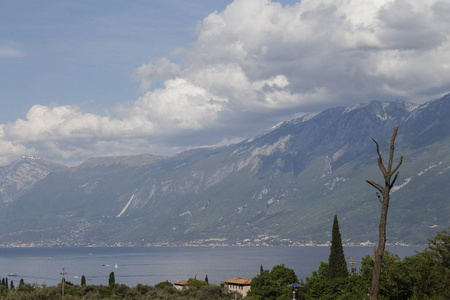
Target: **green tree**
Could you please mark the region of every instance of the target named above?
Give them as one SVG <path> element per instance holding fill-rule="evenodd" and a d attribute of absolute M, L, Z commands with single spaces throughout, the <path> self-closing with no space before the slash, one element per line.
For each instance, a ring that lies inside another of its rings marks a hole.
<path fill-rule="evenodd" d="M 253 299 L 276 299 L 280 300 L 285 299 L 289 299 L 290 289 L 289 285 L 293 283 L 298 283 L 298 279 L 294 271 L 286 267 L 283 264 L 274 266 L 270 272 L 267 270 L 263 270 L 259 275 L 252 279 L 251 288 L 248 294 Z"/>
<path fill-rule="evenodd" d="M 305 288 L 306 288 L 308 299 L 318 299 L 325 295 L 333 295 L 334 293 L 332 288 L 330 287 L 329 282 L 330 282 L 328 273 L 329 267 L 328 263 L 321 261 L 318 270 L 312 272 L 312 277 L 305 277 L 306 283 Z"/>
<path fill-rule="evenodd" d="M 428 249 L 425 250 L 425 252 L 430 252 L 432 256 L 436 262 L 437 266 L 448 272 L 450 269 L 450 235 L 448 230 L 443 230 L 436 233 L 435 237 L 429 240 L 428 245 Z"/>
<path fill-rule="evenodd" d="M 115 285 L 115 277 L 114 272 L 112 272 L 109 274 L 109 278 L 108 282 L 109 286 L 111 286 Z"/>
<path fill-rule="evenodd" d="M 173 286 L 173 284 L 167 280 L 163 282 L 161 282 L 155 285 L 155 288 L 160 289 L 168 288 L 172 288 Z"/>
<path fill-rule="evenodd" d="M 383 299 L 410 299 L 411 293 L 410 288 L 411 282 L 404 264 L 397 255 L 393 254 L 388 251 L 385 251 L 381 268 L 379 292 L 379 296 Z M 368 255 L 362 259 L 360 277 L 366 287 L 369 288 L 373 271 L 374 261 L 371 256 Z"/>
<path fill-rule="evenodd" d="M 140 295 L 144 295 L 152 291 L 157 288 L 163 289 L 165 287 L 173 288 L 173 284 L 168 281 L 164 281 L 166 282 L 161 282 L 157 284 L 156 284 L 154 288 L 148 285 L 144 285 L 140 283 L 137 284 L 135 288 L 136 292 Z"/>
<path fill-rule="evenodd" d="M 437 235 L 429 241 L 427 248 L 423 251 L 406 258 L 402 261 L 398 256 L 385 251 L 382 263 L 380 277 L 379 295 L 384 299 L 408 299 L 419 300 L 417 299 L 439 300 L 450 299 L 450 290 L 447 285 L 450 281 L 450 270 L 449 266 L 450 250 L 450 235 L 446 229 L 437 233 Z M 375 260 L 369 256 L 365 256 L 362 261 L 360 277 L 366 286 L 370 283 Z"/>
<path fill-rule="evenodd" d="M 11 295 L 11 291 L 7 289 L 9 288 L 8 287 L 1 285 L 0 286 L 0 299 L 9 299 L 7 298 L 10 293 Z"/>
<path fill-rule="evenodd" d="M 367 294 L 368 282 L 365 286 L 359 275 L 353 276 L 330 278 L 328 273 L 329 271 L 329 265 L 325 262 L 321 262 L 318 271 L 314 271 L 311 277 L 306 277 L 306 282 L 304 289 L 305 299 L 337 300 L 357 300 L 364 299 L 364 296 Z"/>
<path fill-rule="evenodd" d="M 13 290 L 15 288 L 14 285 L 13 281 L 11 279 L 10 285 L 10 289 Z"/>
<path fill-rule="evenodd" d="M 207 286 L 208 284 L 207 282 L 199 280 L 195 278 L 189 278 L 186 284 L 187 287 L 192 288 L 196 288 L 198 289 L 203 286 Z"/>
<path fill-rule="evenodd" d="M 337 216 L 335 214 L 332 230 L 332 237 L 329 257 L 328 264 L 328 274 L 329 278 L 333 278 L 346 277 L 348 276 L 348 272 L 344 253 L 342 243 Z"/>
<path fill-rule="evenodd" d="M 86 284 L 86 279 L 84 275 L 82 275 L 81 280 L 81 286 L 85 286 Z"/>
<path fill-rule="evenodd" d="M 412 299 L 450 299 L 450 290 L 449 286 L 450 280 L 450 236 L 448 230 L 444 230 L 437 233 L 437 235 L 429 241 L 427 248 L 414 256 L 405 258 L 404 262 L 406 265 L 411 282 L 412 294 L 413 295 Z"/>
<path fill-rule="evenodd" d="M 209 283 L 208 274 L 207 276 L 206 274 L 204 282 L 205 281 L 207 283 Z"/>

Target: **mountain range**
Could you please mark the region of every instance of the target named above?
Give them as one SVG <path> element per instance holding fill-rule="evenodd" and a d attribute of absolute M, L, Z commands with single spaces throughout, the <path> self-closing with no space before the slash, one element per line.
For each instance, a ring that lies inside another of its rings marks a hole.
<path fill-rule="evenodd" d="M 76 167 L 67 167 L 36 158 L 29 157 L 0 168 L 1 225 L 0 244 L 4 246 L 18 245 L 287 245 L 325 243 L 330 241 L 333 216 L 338 215 L 343 242 L 360 244 L 377 241 L 380 206 L 375 191 L 366 181 L 384 182 L 376 161 L 377 155 L 373 138 L 379 142 L 381 151 L 386 155 L 389 150 L 389 142 L 395 126 L 399 126 L 394 160 L 404 155 L 399 177 L 392 191 L 387 227 L 388 243 L 423 244 L 437 231 L 449 227 L 450 198 L 450 94 L 420 105 L 404 101 L 383 102 L 373 101 L 348 107 L 336 107 L 281 123 L 262 134 L 235 144 L 220 147 L 192 149 L 173 156 L 147 155 L 91 158 Z"/>

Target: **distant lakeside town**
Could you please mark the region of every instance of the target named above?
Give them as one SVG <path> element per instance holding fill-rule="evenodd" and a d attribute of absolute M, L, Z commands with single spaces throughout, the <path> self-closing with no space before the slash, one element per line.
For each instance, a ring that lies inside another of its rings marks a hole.
<path fill-rule="evenodd" d="M 202 239 L 188 242 L 160 242 L 140 244 L 132 243 L 124 243 L 120 242 L 112 243 L 99 242 L 95 243 L 72 243 L 58 240 L 46 242 L 22 242 L 0 243 L 0 247 L 11 248 L 30 247 L 268 247 L 277 246 L 300 247 L 317 247 L 324 246 L 328 247 L 332 244 L 329 242 L 318 242 L 314 241 L 300 242 L 293 241 L 286 239 L 276 241 L 272 240 L 268 241 L 260 240 L 253 240 L 247 239 L 240 242 L 231 243 L 225 239 Z M 369 241 L 359 242 L 343 243 L 343 247 L 349 247 L 360 246 L 367 247 L 376 245 L 376 243 Z M 388 246 L 403 246 L 407 247 L 424 246 L 422 245 L 399 242 L 387 243 Z"/>

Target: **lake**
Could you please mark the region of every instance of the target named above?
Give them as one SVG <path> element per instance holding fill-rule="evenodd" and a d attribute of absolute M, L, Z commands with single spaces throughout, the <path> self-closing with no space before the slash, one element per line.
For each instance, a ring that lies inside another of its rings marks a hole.
<path fill-rule="evenodd" d="M 303 246 L 301 247 L 108 247 L 70 248 L 0 248 L 0 278 L 8 277 L 17 286 L 19 280 L 23 278 L 26 283 L 55 285 L 61 281 L 61 273 L 65 267 L 66 275 L 66 280 L 76 284 L 80 284 L 81 275 L 85 275 L 87 284 L 99 284 L 108 285 L 109 272 L 114 272 L 116 282 L 134 286 L 139 283 L 153 285 L 166 280 L 174 282 L 195 277 L 203 281 L 207 275 L 210 283 L 220 284 L 221 281 L 239 276 L 251 278 L 259 274 L 261 263 L 265 269 L 271 269 L 274 265 L 282 264 L 295 271 L 299 279 L 311 276 L 312 271 L 317 270 L 320 262 L 328 260 L 329 246 Z M 368 254 L 373 254 L 373 247 L 352 246 L 344 247 L 345 257 L 354 257 L 359 270 L 361 258 Z M 425 247 L 413 247 L 391 246 L 386 249 L 402 257 L 413 255 L 415 250 L 422 251 Z"/>

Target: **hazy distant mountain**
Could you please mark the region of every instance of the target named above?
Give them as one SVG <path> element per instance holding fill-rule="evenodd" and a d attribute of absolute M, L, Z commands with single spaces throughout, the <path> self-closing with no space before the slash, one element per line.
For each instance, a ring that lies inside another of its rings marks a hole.
<path fill-rule="evenodd" d="M 66 167 L 59 164 L 46 161 L 40 158 L 29 156 L 24 156 L 23 158 L 6 166 L 0 167 L 0 202 L 1 204 L 10 202 L 16 199 L 32 188 L 34 184 L 46 176 L 53 171 L 66 169 Z"/>
<path fill-rule="evenodd" d="M 152 156 L 138 156 L 92 159 L 77 167 L 53 172 L 33 186 L 31 190 L 15 201 L 4 211 L 1 240 L 5 243 L 14 241 L 71 244 L 76 245 L 129 243 L 133 244 L 180 243 L 185 242 L 241 244 L 290 244 L 294 242 L 329 241 L 334 213 L 338 214 L 343 240 L 347 242 L 376 241 L 380 207 L 374 189 L 364 181 L 369 178 L 382 183 L 381 174 L 376 165 L 376 153 L 372 137 L 379 141 L 382 152 L 387 153 L 389 140 L 396 125 L 400 126 L 396 150 L 397 158 L 401 153 L 405 157 L 396 186 L 393 191 L 388 220 L 388 242 L 424 243 L 437 230 L 449 226 L 450 195 L 450 95 L 419 106 L 405 101 L 385 102 L 374 101 L 349 107 L 337 107 L 280 124 L 263 134 L 226 147 L 198 149 L 184 152 L 172 157 Z"/>

